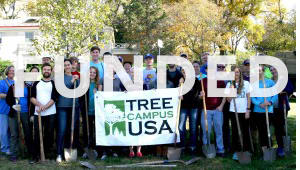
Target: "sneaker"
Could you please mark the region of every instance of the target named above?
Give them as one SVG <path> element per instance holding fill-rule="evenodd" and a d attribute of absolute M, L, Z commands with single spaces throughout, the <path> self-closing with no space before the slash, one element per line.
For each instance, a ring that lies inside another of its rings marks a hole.
<path fill-rule="evenodd" d="M 17 157 L 15 156 L 10 156 L 9 160 L 14 163 L 16 163 L 17 159 Z"/>
<path fill-rule="evenodd" d="M 141 152 L 137 152 L 137 157 L 142 158 L 140 157 L 144 157 L 143 156 Z"/>
<path fill-rule="evenodd" d="M 134 152 L 130 152 L 129 155 L 130 158 L 132 158 L 136 155 L 135 154 Z"/>
<path fill-rule="evenodd" d="M 29 164 L 34 164 L 38 162 L 39 161 L 38 158 L 34 158 L 29 160 Z"/>
<path fill-rule="evenodd" d="M 238 159 L 238 157 L 236 151 L 233 155 L 232 159 L 237 161 Z"/>
<path fill-rule="evenodd" d="M 62 161 L 62 156 L 60 155 L 58 155 L 56 159 L 57 164 L 58 163 L 61 163 Z"/>
<path fill-rule="evenodd" d="M 86 153 L 85 152 L 82 156 L 83 159 L 87 159 L 88 158 L 88 154 Z"/>
<path fill-rule="evenodd" d="M 277 155 L 280 157 L 284 157 L 285 155 L 284 149 L 282 148 L 278 148 L 277 151 Z"/>
<path fill-rule="evenodd" d="M 224 158 L 225 156 L 225 154 L 223 153 L 218 153 L 216 154 L 219 158 L 220 157 Z"/>
<path fill-rule="evenodd" d="M 101 158 L 101 160 L 105 160 L 107 157 L 106 153 L 105 155 L 104 153 Z"/>
<path fill-rule="evenodd" d="M 92 151 L 94 152 L 96 159 L 98 156 L 98 152 L 95 150 Z"/>
<path fill-rule="evenodd" d="M 118 156 L 118 154 L 117 153 L 113 153 L 113 157 L 117 158 Z"/>

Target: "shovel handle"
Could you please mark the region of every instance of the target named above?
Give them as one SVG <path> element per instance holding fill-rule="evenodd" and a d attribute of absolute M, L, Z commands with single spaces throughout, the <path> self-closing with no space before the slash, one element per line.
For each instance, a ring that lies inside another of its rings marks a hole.
<path fill-rule="evenodd" d="M 203 101 L 204 118 L 205 120 L 205 126 L 207 137 L 208 144 L 210 143 L 208 131 L 208 127 L 207 112 L 205 98 L 205 96 L 204 96 L 202 101 Z M 203 82 L 203 79 L 201 71 L 200 73 L 200 80 L 202 91 L 203 92 L 205 93 Z"/>
<path fill-rule="evenodd" d="M 176 123 L 175 128 L 175 133 L 174 144 L 176 148 L 177 137 L 178 131 L 178 124 L 180 115 L 181 103 L 181 99 L 179 99 L 177 111 Z M 178 95 L 182 95 L 182 83 L 180 83 L 180 94 Z"/>
<path fill-rule="evenodd" d="M 267 126 L 268 140 L 269 145 L 271 148 L 271 138 L 269 124 L 268 108 L 268 106 L 265 106 L 266 121 Z M 266 87 L 264 78 L 263 76 L 262 81 L 263 81 L 264 93 L 265 95 L 265 89 Z M 264 102 L 266 102 L 267 101 L 265 96 L 264 98 Z"/>
<path fill-rule="evenodd" d="M 74 90 L 73 88 L 74 92 L 73 101 L 72 109 L 72 113 L 71 128 L 71 139 L 70 148 L 71 150 L 73 146 L 74 134 L 74 126 L 75 112 L 75 104 L 76 100 L 75 95 L 76 81 L 75 79 L 74 84 Z"/>
<path fill-rule="evenodd" d="M 87 132 L 88 142 L 88 147 L 90 143 L 89 141 L 90 139 L 89 124 L 88 111 L 87 98 L 87 94 L 85 94 L 85 105 L 86 119 Z"/>
<path fill-rule="evenodd" d="M 235 116 L 238 130 L 238 133 L 240 141 L 242 152 L 244 150 L 243 145 L 243 139 L 240 126 L 238 115 L 237 111 L 236 102 L 235 98 L 233 98 L 234 108 L 235 112 Z M 234 89 L 235 85 L 235 83 L 232 88 Z M 232 81 L 231 83 L 233 83 Z"/>
<path fill-rule="evenodd" d="M 39 132 L 40 143 L 40 147 L 41 161 L 44 162 L 45 160 L 44 148 L 43 141 L 42 125 L 41 117 L 41 113 L 38 113 L 38 118 Z"/>

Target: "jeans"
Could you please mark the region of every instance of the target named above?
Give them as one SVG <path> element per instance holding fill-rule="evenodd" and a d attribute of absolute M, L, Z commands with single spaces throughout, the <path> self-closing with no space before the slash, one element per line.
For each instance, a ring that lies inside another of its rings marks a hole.
<path fill-rule="evenodd" d="M 191 150 L 195 150 L 196 148 L 196 139 L 197 135 L 196 134 L 198 110 L 197 108 L 188 109 L 184 108 L 181 108 L 179 123 L 180 142 L 182 147 L 185 147 L 186 128 L 186 123 L 187 117 L 189 117 L 189 121 L 190 137 L 190 146 Z"/>
<path fill-rule="evenodd" d="M 4 114 L 0 114 L 0 136 L 1 148 L 1 152 L 6 153 L 10 152 L 10 138 L 9 127 L 9 123 L 8 119 L 9 121 L 8 115 Z"/>
<path fill-rule="evenodd" d="M 41 116 L 42 130 L 43 138 L 44 150 L 45 154 L 48 153 L 50 153 L 51 148 L 52 149 L 54 141 L 54 131 L 56 116 L 56 114 L 52 114 L 52 115 L 45 116 Z M 38 116 L 36 115 L 34 115 L 34 145 L 36 149 L 35 151 L 35 155 L 33 156 L 37 157 L 40 150 L 40 140 L 39 131 Z"/>
<path fill-rule="evenodd" d="M 202 140 L 204 145 L 207 144 L 207 140 L 210 140 L 211 129 L 212 125 L 213 124 L 216 137 L 217 153 L 223 153 L 225 152 L 223 142 L 222 125 L 223 127 L 223 112 L 221 112 L 217 110 L 207 110 L 207 114 L 208 130 L 208 135 L 210 136 L 207 136 L 205 125 L 205 116 L 204 111 L 202 112 L 201 119 L 201 124 L 203 131 L 203 135 Z"/>
<path fill-rule="evenodd" d="M 71 144 L 71 129 L 72 111 L 72 107 L 58 107 L 58 113 L 57 117 L 58 121 L 57 138 L 57 153 L 58 155 L 62 155 L 63 153 L 63 149 L 65 148 L 69 148 Z M 78 108 L 75 109 L 74 125 L 74 129 L 73 144 L 72 148 L 77 148 L 78 144 L 78 139 L 79 137 L 77 132 L 76 134 L 77 128 L 78 130 L 79 115 Z"/>
<path fill-rule="evenodd" d="M 18 120 L 17 114 L 16 111 L 12 117 L 9 117 L 9 127 L 11 135 L 10 138 L 10 148 L 11 156 L 16 156 L 18 155 L 19 141 L 19 131 L 18 127 L 19 129 Z"/>

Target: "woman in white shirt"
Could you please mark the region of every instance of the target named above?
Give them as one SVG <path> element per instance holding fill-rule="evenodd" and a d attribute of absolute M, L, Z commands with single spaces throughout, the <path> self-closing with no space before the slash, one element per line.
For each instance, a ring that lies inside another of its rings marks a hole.
<path fill-rule="evenodd" d="M 247 80 L 243 80 L 243 76 L 239 67 L 234 66 L 231 70 L 235 72 L 235 80 L 227 83 L 226 89 L 227 88 L 231 88 L 235 87 L 237 90 L 237 96 L 235 99 L 236 104 L 236 108 L 238 115 L 241 130 L 243 139 L 243 143 L 244 151 L 249 151 L 250 149 L 250 145 L 249 141 L 250 141 L 249 132 L 249 128 L 250 106 L 251 102 L 250 95 L 250 84 Z M 230 109 L 229 109 L 232 119 L 232 148 L 234 152 L 233 159 L 238 160 L 236 152 L 238 152 L 242 150 L 239 139 L 238 132 L 237 124 L 235 116 L 235 110 L 233 98 L 227 98 L 228 102 L 230 102 Z"/>

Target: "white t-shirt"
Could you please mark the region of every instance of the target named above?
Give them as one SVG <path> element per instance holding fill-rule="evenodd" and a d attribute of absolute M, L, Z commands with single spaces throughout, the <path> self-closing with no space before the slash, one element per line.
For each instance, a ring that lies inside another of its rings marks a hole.
<path fill-rule="evenodd" d="M 40 80 L 39 82 L 35 82 L 33 86 L 33 92 L 32 97 L 35 97 L 37 101 L 43 105 L 45 105 L 52 99 L 55 101 L 56 94 L 55 96 L 56 91 L 54 86 L 54 82 L 51 80 L 52 81 L 48 81 Z M 46 110 L 42 112 L 41 111 L 41 116 L 46 116 L 56 114 L 56 107 L 54 103 L 53 105 Z M 35 106 L 35 110 L 34 114 L 37 115 L 39 114 L 37 112 L 38 108 L 39 107 Z"/>
<path fill-rule="evenodd" d="M 237 113 L 245 113 L 247 109 L 248 105 L 247 107 L 247 93 L 250 93 L 250 86 L 249 82 L 244 80 L 243 82 L 244 84 L 243 88 L 241 92 L 241 94 L 237 94 L 237 98 L 235 98 L 237 110 Z M 235 112 L 234 103 L 232 99 L 230 103 L 230 107 L 229 111 L 231 112 Z M 230 85 L 231 87 L 231 82 L 228 82 L 226 86 L 226 88 L 231 88 Z M 238 83 L 236 83 L 236 88 L 238 88 Z"/>

